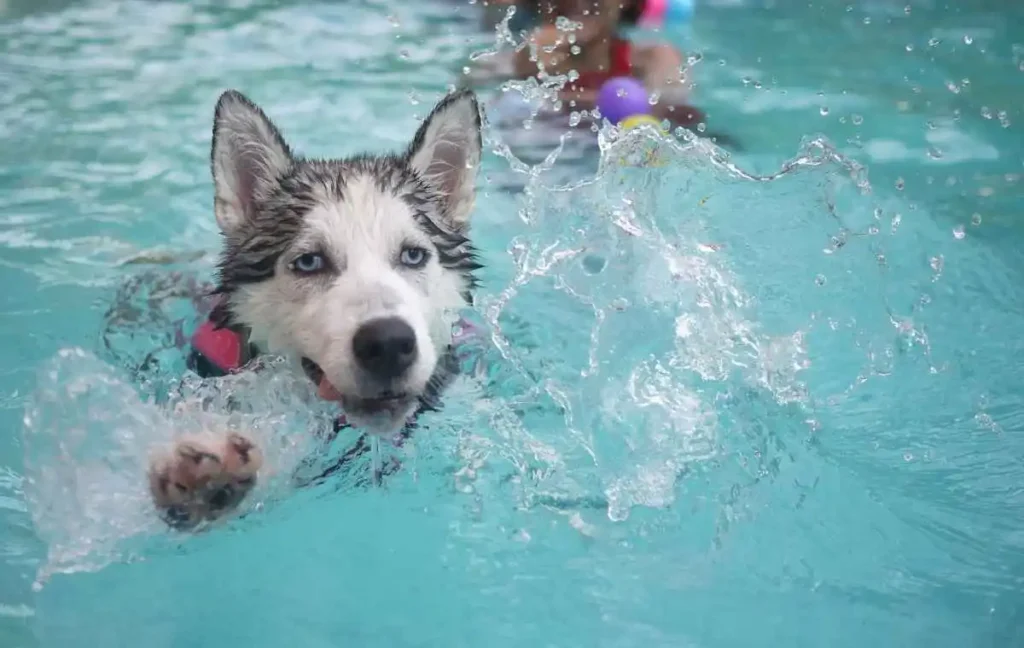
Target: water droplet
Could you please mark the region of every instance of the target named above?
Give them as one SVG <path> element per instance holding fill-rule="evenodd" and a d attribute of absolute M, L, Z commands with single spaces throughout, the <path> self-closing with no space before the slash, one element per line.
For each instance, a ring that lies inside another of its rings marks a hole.
<path fill-rule="evenodd" d="M 579 55 L 581 51 L 581 49 L 579 45 L 572 45 L 570 49 L 570 50 L 573 55 Z"/>
<path fill-rule="evenodd" d="M 997 115 L 1001 126 L 1004 128 L 1008 128 L 1010 125 L 1010 121 L 1009 121 L 1007 112 L 1004 109 L 1003 111 L 999 111 L 998 115 Z"/>
<path fill-rule="evenodd" d="M 408 59 L 410 57 L 410 53 L 408 49 L 404 48 L 399 50 L 399 54 L 400 58 L 404 59 Z"/>
<path fill-rule="evenodd" d="M 904 9 L 905 15 L 910 15 L 911 13 L 911 7 L 910 5 L 906 5 Z"/>
<path fill-rule="evenodd" d="M 967 45 L 971 45 L 973 42 L 973 38 L 970 34 L 965 34 L 963 38 L 963 42 Z"/>
<path fill-rule="evenodd" d="M 418 105 L 420 102 L 418 95 L 415 91 L 410 91 L 408 95 L 411 105 Z"/>
<path fill-rule="evenodd" d="M 928 42 L 929 47 L 935 47 L 940 44 L 941 40 L 935 37 L 932 37 Z"/>
<path fill-rule="evenodd" d="M 880 220 L 880 219 L 883 214 L 883 210 L 880 208 L 875 208 L 873 215 L 876 220 Z"/>
<path fill-rule="evenodd" d="M 895 234 L 902 221 L 902 217 L 901 214 L 896 214 L 893 218 L 891 222 L 891 233 Z"/>
<path fill-rule="evenodd" d="M 898 177 L 895 184 L 895 188 L 900 191 L 904 190 L 905 185 L 905 181 L 902 177 Z"/>
<path fill-rule="evenodd" d="M 978 226 L 981 224 L 982 220 L 982 216 L 978 213 L 973 213 L 971 221 L 973 226 Z"/>
<path fill-rule="evenodd" d="M 993 115 L 990 108 L 984 105 L 981 109 L 981 116 L 986 119 L 992 119 Z"/>
<path fill-rule="evenodd" d="M 942 159 L 943 155 L 942 151 L 936 147 L 932 146 L 933 147 L 929 147 L 927 153 L 929 158 L 934 159 Z"/>
<path fill-rule="evenodd" d="M 700 122 L 697 126 L 697 131 L 703 134 L 706 130 L 706 125 L 704 122 Z"/>
<path fill-rule="evenodd" d="M 863 20 L 863 24 L 868 25 L 872 24 L 871 23 L 871 21 L 870 17 L 864 17 Z"/>
<path fill-rule="evenodd" d="M 815 278 L 815 284 L 820 287 L 825 285 L 827 281 L 826 277 L 822 274 L 818 274 Z"/>
<path fill-rule="evenodd" d="M 655 91 L 650 94 L 648 99 L 648 103 L 653 106 L 657 104 L 660 98 L 660 94 L 656 91 Z"/>
<path fill-rule="evenodd" d="M 912 453 L 906 452 L 908 453 L 904 453 L 903 457 L 906 462 L 910 462 L 914 459 L 914 455 Z"/>
<path fill-rule="evenodd" d="M 581 120 L 581 113 L 578 111 L 573 111 L 570 115 L 569 123 L 572 128 L 578 126 Z"/>
<path fill-rule="evenodd" d="M 395 14 L 390 14 L 387 18 L 392 27 L 398 28 L 401 25 L 399 17 Z"/>
<path fill-rule="evenodd" d="M 960 89 L 955 83 L 951 81 L 947 81 L 946 84 L 947 89 L 955 94 L 960 94 Z"/>
<path fill-rule="evenodd" d="M 829 110 L 827 106 L 822 106 L 820 109 L 820 113 L 822 116 L 826 116 L 829 114 Z"/>
<path fill-rule="evenodd" d="M 913 52 L 914 48 L 915 47 L 911 44 L 907 44 L 905 47 L 905 48 L 908 53 Z"/>
<path fill-rule="evenodd" d="M 953 230 L 953 235 L 955 239 L 960 240 L 965 237 L 965 227 L 961 224 L 956 225 Z"/>
<path fill-rule="evenodd" d="M 860 114 L 856 114 L 852 115 L 851 120 L 853 124 L 858 126 L 862 124 L 863 122 L 863 118 Z"/>
<path fill-rule="evenodd" d="M 584 270 L 587 274 L 594 275 L 598 274 L 604 269 L 607 264 L 606 260 L 598 255 L 589 254 L 582 259 Z"/>

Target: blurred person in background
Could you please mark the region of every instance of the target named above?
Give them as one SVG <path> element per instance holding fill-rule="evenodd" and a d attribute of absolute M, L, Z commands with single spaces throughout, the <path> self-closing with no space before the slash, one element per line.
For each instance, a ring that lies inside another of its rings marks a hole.
<path fill-rule="evenodd" d="M 654 116 L 690 128 L 705 120 L 703 113 L 689 104 L 692 82 L 682 53 L 669 43 L 635 44 L 621 34 L 622 27 L 636 24 L 643 12 L 644 0 L 484 0 L 483 21 L 492 29 L 504 18 L 509 7 L 516 6 L 515 27 L 521 27 L 525 18 L 535 23 L 509 60 L 492 62 L 488 77 L 503 76 L 524 79 L 545 74 L 549 76 L 567 75 L 569 79 L 561 89 L 560 95 L 568 110 L 590 110 L 595 107 L 598 92 L 603 83 L 613 77 L 632 76 L 642 81 L 647 90 L 656 100 L 651 110 Z"/>

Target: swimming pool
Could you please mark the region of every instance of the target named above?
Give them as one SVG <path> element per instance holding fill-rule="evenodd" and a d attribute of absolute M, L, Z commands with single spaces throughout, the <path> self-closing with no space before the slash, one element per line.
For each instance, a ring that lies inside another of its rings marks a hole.
<path fill-rule="evenodd" d="M 429 645 L 558 646 L 1011 646 L 1024 642 L 1024 442 L 1021 438 L 1021 247 L 1015 217 L 1021 205 L 1021 10 L 977 1 L 948 9 L 930 2 L 754 6 L 749 3 L 704 4 L 684 44 L 701 55 L 699 93 L 710 117 L 745 145 L 727 167 L 698 146 L 660 150 L 668 166 L 636 169 L 616 163 L 636 140 L 609 147 L 598 179 L 593 162 L 576 162 L 578 185 L 562 188 L 512 173 L 491 131 L 475 223 L 487 263 L 479 316 L 496 331 L 489 390 L 461 384 L 417 447 L 416 470 L 401 473 L 386 489 L 323 488 L 295 494 L 234 527 L 177 545 L 77 545 L 79 572 L 54 575 L 39 592 L 31 587 L 48 556 L 27 510 L 24 473 L 68 469 L 56 453 L 26 443 L 23 417 L 41 393 L 66 394 L 67 379 L 117 377 L 101 362 L 68 360 L 55 380 L 44 371 L 63 347 L 98 352 L 104 315 L 123 277 L 155 267 L 209 269 L 209 257 L 165 266 L 144 261 L 216 250 L 207 168 L 213 100 L 225 86 L 245 90 L 265 106 L 304 153 L 318 155 L 401 146 L 468 56 L 494 39 L 473 29 L 472 8 L 447 3 L 143 2 L 30 3 L 0 3 L 0 272 L 3 277 L 0 392 L 0 628 L 1 646 Z M 79 540 L 95 540 L 124 520 L 90 519 L 72 506 L 67 516 L 40 514 Z M 125 405 L 108 394 L 99 406 Z M 836 149 L 812 141 L 822 133 Z M 112 495 L 128 487 L 111 479 Z"/>

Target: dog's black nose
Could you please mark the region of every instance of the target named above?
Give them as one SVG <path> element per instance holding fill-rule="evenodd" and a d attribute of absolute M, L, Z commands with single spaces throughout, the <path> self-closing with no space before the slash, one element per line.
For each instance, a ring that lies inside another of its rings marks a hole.
<path fill-rule="evenodd" d="M 394 317 L 370 320 L 360 326 L 353 337 L 353 349 L 356 360 L 363 369 L 378 379 L 393 379 L 402 375 L 414 362 L 417 356 L 416 336 L 413 330 L 404 320 Z"/>

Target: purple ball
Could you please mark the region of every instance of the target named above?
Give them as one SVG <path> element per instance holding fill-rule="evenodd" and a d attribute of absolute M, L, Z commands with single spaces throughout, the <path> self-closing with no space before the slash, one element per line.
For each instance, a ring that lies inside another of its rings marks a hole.
<path fill-rule="evenodd" d="M 631 116 L 650 113 L 651 109 L 648 94 L 642 83 L 633 77 L 614 77 L 605 82 L 600 89 L 597 98 L 597 106 L 603 116 L 615 125 L 624 119 Z"/>

